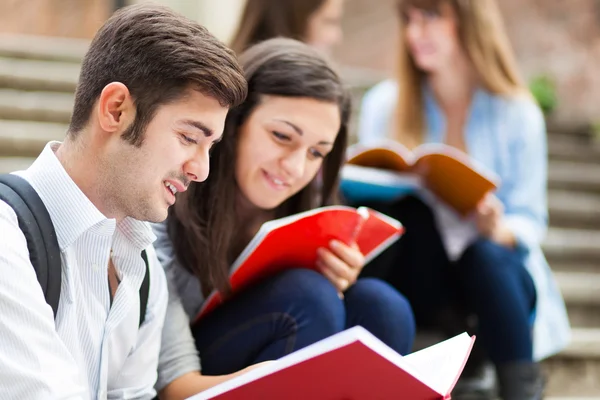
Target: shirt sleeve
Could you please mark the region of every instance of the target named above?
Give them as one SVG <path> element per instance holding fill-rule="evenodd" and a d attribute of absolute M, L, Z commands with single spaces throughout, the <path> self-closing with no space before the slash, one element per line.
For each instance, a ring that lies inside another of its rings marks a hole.
<path fill-rule="evenodd" d="M 108 399 L 139 399 L 150 400 L 155 398 L 156 394 L 154 387 L 157 380 L 157 368 L 163 328 L 168 299 L 168 291 L 164 272 L 158 261 L 154 249 L 151 245 L 146 250 L 150 267 L 150 289 L 146 314 L 144 323 L 139 328 L 135 348 L 128 356 L 115 383 L 108 389 Z"/>
<path fill-rule="evenodd" d="M 547 142 L 545 122 L 540 109 L 532 100 L 522 99 L 510 105 L 509 111 L 507 116 L 510 132 L 506 132 L 511 138 L 509 145 L 510 163 L 509 169 L 510 175 L 504 193 L 505 216 L 507 224 L 515 236 L 519 247 L 526 249 L 541 245 L 547 231 L 548 220 L 547 199 Z"/>
<path fill-rule="evenodd" d="M 380 83 L 371 88 L 363 97 L 359 111 L 358 124 L 358 142 L 365 145 L 372 143 L 385 138 L 388 135 L 394 109 L 397 102 L 397 84 L 389 80 Z"/>
<path fill-rule="evenodd" d="M 169 286 L 169 299 L 165 321 L 162 333 L 162 337 L 158 368 L 158 380 L 156 386 L 158 392 L 176 379 L 190 372 L 199 372 L 201 368 L 199 355 L 189 325 L 189 319 L 183 308 L 176 290 L 171 283 Z"/>
<path fill-rule="evenodd" d="M 189 325 L 189 316 L 194 310 L 186 310 L 180 296 L 185 296 L 189 306 L 196 306 L 201 303 L 201 290 L 196 278 L 184 272 L 176 259 L 173 246 L 167 232 L 167 223 L 163 222 L 151 225 L 157 238 L 155 245 L 158 258 L 166 273 L 169 295 L 169 299 L 165 321 L 162 334 L 162 338 L 158 369 L 158 380 L 156 386 L 157 391 L 161 390 L 177 378 L 189 372 L 200 371 L 201 363 Z"/>
<path fill-rule="evenodd" d="M 52 309 L 46 302 L 29 257 L 25 236 L 19 228 L 16 213 L 4 202 L 0 201 L 0 231 L 2 235 L 0 242 L 0 317 L 0 371 L 2 371 L 2 383 L 0 387 L 0 398 L 29 399 L 85 399 L 90 397 L 87 391 L 87 385 L 83 383 L 83 377 L 79 374 L 77 364 L 56 332 Z"/>

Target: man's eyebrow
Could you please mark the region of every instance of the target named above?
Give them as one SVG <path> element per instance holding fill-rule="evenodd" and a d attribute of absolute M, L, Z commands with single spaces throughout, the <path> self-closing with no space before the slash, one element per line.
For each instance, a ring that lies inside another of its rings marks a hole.
<path fill-rule="evenodd" d="M 203 123 L 199 121 L 195 120 L 187 119 L 180 122 L 183 124 L 202 131 L 205 137 L 210 137 L 214 134 L 213 130 L 208 127 Z"/>

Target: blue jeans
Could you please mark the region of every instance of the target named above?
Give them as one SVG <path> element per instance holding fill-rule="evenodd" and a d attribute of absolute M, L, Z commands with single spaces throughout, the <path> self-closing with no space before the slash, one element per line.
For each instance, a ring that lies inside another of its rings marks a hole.
<path fill-rule="evenodd" d="M 477 322 L 473 330 L 464 325 L 471 333 L 477 334 L 477 346 L 482 346 L 495 365 L 513 361 L 531 361 L 533 349 L 531 325 L 536 299 L 534 282 L 524 265 L 524 254 L 481 238 L 467 248 L 459 260 L 451 262 L 446 255 L 432 212 L 420 199 L 408 197 L 392 205 L 370 205 L 402 221 L 407 233 L 395 244 L 367 266 L 362 276 L 378 277 L 389 282 L 408 298 L 413 309 L 419 327 L 440 327 L 451 313 L 466 320 L 475 315 Z"/>
<path fill-rule="evenodd" d="M 336 290 L 325 277 L 314 271 L 303 269 L 290 269 L 234 297 L 191 328 L 200 354 L 203 374 L 210 375 L 228 374 L 265 360 L 274 360 L 355 325 L 361 325 L 397 352 L 405 355 L 411 348 L 415 333 L 415 325 L 411 308 L 407 300 L 388 284 L 378 279 L 370 278 L 360 279 L 346 291 L 343 300 L 339 298 Z"/>

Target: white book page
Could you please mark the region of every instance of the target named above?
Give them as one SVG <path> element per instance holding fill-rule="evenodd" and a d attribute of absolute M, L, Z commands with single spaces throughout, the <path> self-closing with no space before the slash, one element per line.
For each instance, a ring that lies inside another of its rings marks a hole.
<path fill-rule="evenodd" d="M 467 359 L 472 347 L 474 339 L 466 333 L 462 334 L 404 357 L 404 361 L 409 364 L 423 376 L 425 377 L 427 384 L 439 393 L 445 395 L 449 393 L 461 372 Z"/>

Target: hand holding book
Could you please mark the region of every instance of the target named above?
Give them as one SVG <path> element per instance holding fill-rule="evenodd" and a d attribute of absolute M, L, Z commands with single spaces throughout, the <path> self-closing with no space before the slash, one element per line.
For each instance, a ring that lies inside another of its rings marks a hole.
<path fill-rule="evenodd" d="M 499 244 L 512 248 L 515 244 L 515 236 L 505 223 L 504 216 L 504 207 L 501 201 L 495 195 L 488 194 L 479 202 L 475 211 L 475 219 L 478 230 L 480 234 Z"/>
<path fill-rule="evenodd" d="M 319 248 L 317 251 L 317 266 L 322 274 L 332 283 L 341 294 L 350 286 L 355 282 L 365 263 L 365 258 L 355 242 L 350 246 L 337 240 L 330 241 L 330 248 Z"/>
<path fill-rule="evenodd" d="M 339 290 L 343 290 L 356 279 L 363 265 L 375 257 L 402 235 L 403 228 L 400 222 L 366 207 L 328 206 L 293 215 L 265 223 L 239 256 L 230 269 L 230 283 L 232 296 L 247 287 L 284 270 L 292 268 L 303 268 L 316 270 L 325 274 Z M 218 291 L 214 292 L 207 298 L 195 320 L 198 320 L 216 308 L 225 300 Z"/>

